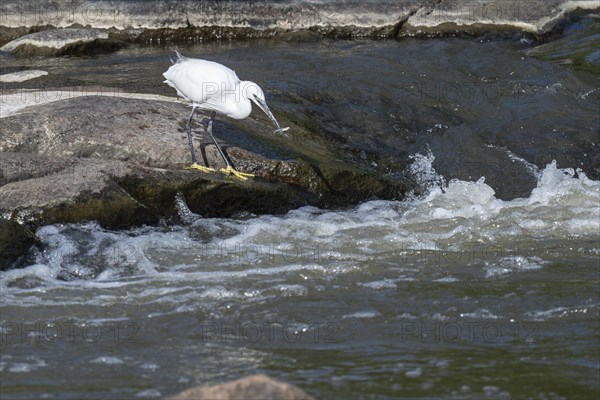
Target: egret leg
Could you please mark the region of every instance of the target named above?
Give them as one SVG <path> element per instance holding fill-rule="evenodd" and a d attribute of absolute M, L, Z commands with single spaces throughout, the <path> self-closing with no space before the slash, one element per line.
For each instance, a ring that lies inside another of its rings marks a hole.
<path fill-rule="evenodd" d="M 213 134 L 213 126 L 216 113 L 213 111 L 211 115 L 207 130 L 211 138 L 215 144 L 220 154 L 227 166 L 226 168 L 222 168 L 220 171 L 228 175 L 233 175 L 237 177 L 242 180 L 246 180 L 250 177 L 254 177 L 253 174 L 239 172 L 233 167 L 225 155 L 223 151 L 216 140 Z"/>
<path fill-rule="evenodd" d="M 191 166 L 185 169 L 193 169 L 205 172 L 214 172 L 215 170 L 211 168 L 200 165 L 196 162 L 196 157 L 192 139 L 192 127 L 191 125 L 196 107 L 192 105 L 192 111 L 187 124 L 187 134 L 189 147 L 191 152 L 192 164 Z"/>

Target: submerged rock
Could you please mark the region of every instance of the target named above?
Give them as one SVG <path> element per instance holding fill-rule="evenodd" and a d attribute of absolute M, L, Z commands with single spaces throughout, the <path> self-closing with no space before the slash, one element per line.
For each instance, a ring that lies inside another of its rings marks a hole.
<path fill-rule="evenodd" d="M 38 77 L 44 76 L 48 74 L 48 72 L 40 70 L 27 70 L 23 71 L 20 71 L 12 73 L 4 74 L 0 75 L 0 82 L 25 82 L 23 81 L 34 79 Z"/>
<path fill-rule="evenodd" d="M 18 38 L 2 46 L 0 50 L 21 55 L 53 55 L 78 54 L 94 52 L 115 50 L 123 46 L 115 40 L 109 39 L 109 33 L 94 29 L 53 29 L 29 34 Z"/>
<path fill-rule="evenodd" d="M 292 400 L 314 400 L 314 398 L 295 386 L 275 380 L 265 375 L 253 375 L 247 377 L 221 384 L 212 386 L 201 386 L 186 390 L 176 395 L 168 398 L 172 400 L 213 400 L 226 399 L 230 400 L 239 399 L 252 399 L 275 400 L 281 399 Z"/>
<path fill-rule="evenodd" d="M 554 41 L 540 45 L 528 50 L 527 54 L 541 59 L 577 69 L 590 72 L 596 74 L 600 71 L 600 38 L 598 34 L 600 31 L 600 18 L 596 16 L 592 18 L 584 18 L 571 26 L 568 32 L 562 37 Z"/>
<path fill-rule="evenodd" d="M 24 258 L 24 256 L 33 245 L 39 245 L 40 243 L 36 236 L 25 227 L 17 222 L 0 218 L 0 271 L 7 269 L 15 265 L 19 265 Z"/>
<path fill-rule="evenodd" d="M 255 174 L 255 179 L 244 181 L 224 175 L 220 172 L 206 173 L 184 169 L 191 161 L 184 130 L 189 108 L 180 103 L 104 96 L 82 96 L 29 107 L 2 119 L 3 134 L 0 140 L 0 163 L 3 185 L 0 189 L 0 212 L 10 218 L 16 218 L 34 227 L 42 224 L 96 220 L 107 227 L 123 227 L 159 221 L 177 215 L 176 196 L 182 194 L 192 212 L 205 216 L 230 216 L 240 212 L 261 213 L 280 213 L 303 205 L 328 206 L 343 206 L 374 198 L 402 198 L 409 187 L 401 180 L 388 178 L 374 170 L 342 160 L 329 150 L 319 137 L 283 117 L 281 121 L 291 127 L 289 138 L 274 136 L 265 116 L 256 121 L 252 117 L 238 123 L 246 132 L 232 125 L 226 120 L 216 119 L 215 132 L 228 156 L 239 171 Z M 194 126 L 198 161 L 218 169 L 225 165 L 201 124 L 196 122 Z"/>

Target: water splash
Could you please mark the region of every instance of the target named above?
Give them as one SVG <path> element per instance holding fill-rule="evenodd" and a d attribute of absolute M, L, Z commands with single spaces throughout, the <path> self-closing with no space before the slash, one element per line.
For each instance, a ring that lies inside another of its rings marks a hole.
<path fill-rule="evenodd" d="M 239 297 L 248 279 L 273 279 L 273 286 L 304 289 L 286 291 L 286 295 L 303 296 L 309 291 L 301 281 L 288 281 L 286 277 L 291 274 L 313 279 L 318 276 L 326 278 L 361 270 L 376 256 L 380 263 L 398 254 L 414 260 L 429 252 L 451 253 L 473 251 L 479 246 L 529 246 L 525 255 L 516 251 L 499 253 L 497 258 L 482 264 L 484 275 L 491 279 L 514 272 L 543 268 L 547 263 L 538 243 L 542 241 L 569 240 L 573 238 L 597 238 L 600 230 L 600 182 L 592 180 L 579 170 L 558 168 L 554 161 L 539 172 L 537 185 L 530 197 L 506 201 L 498 199 L 483 177 L 475 182 L 454 179 L 448 182 L 433 169 L 434 155 L 429 151 L 424 155 L 414 155 L 411 171 L 417 182 L 426 190 L 425 194 L 402 201 L 370 201 L 348 210 L 329 211 L 311 207 L 302 207 L 282 216 L 265 215 L 245 220 L 200 217 L 192 214 L 181 197 L 177 200 L 187 226 L 137 228 L 124 232 L 112 232 L 90 223 L 44 226 L 36 232 L 44 244 L 44 250 L 37 255 L 35 264 L 24 269 L 2 272 L 0 278 L 1 289 L 17 288 L 34 295 L 43 286 L 62 285 L 77 290 L 88 287 L 103 288 L 136 287 L 147 280 L 183 284 L 193 280 L 199 285 L 192 298 L 201 298 L 210 292 L 205 283 L 222 285 L 222 291 Z M 129 295 L 143 300 L 157 295 L 155 289 L 144 287 Z M 372 283 L 373 287 L 389 288 L 395 281 L 391 285 Z M 416 279 L 409 272 L 405 279 Z"/>

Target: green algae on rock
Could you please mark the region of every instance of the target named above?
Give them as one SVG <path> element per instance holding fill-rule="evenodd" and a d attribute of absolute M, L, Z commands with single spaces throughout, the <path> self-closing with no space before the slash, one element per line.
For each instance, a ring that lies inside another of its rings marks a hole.
<path fill-rule="evenodd" d="M 35 245 L 41 244 L 34 234 L 27 228 L 15 221 L 0 218 L 0 271 L 10 268 L 21 263 L 25 258 L 25 256 L 30 248 Z"/>

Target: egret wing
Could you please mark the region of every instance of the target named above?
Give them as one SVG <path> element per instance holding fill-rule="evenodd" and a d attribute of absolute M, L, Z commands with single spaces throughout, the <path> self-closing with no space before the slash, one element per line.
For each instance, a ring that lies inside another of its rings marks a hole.
<path fill-rule="evenodd" d="M 221 102 L 223 92 L 234 92 L 239 80 L 234 71 L 218 63 L 199 59 L 194 59 L 186 58 L 170 67 L 163 75 L 167 79 L 167 83 L 178 91 L 178 93 L 190 101 L 197 104 L 215 105 Z"/>

